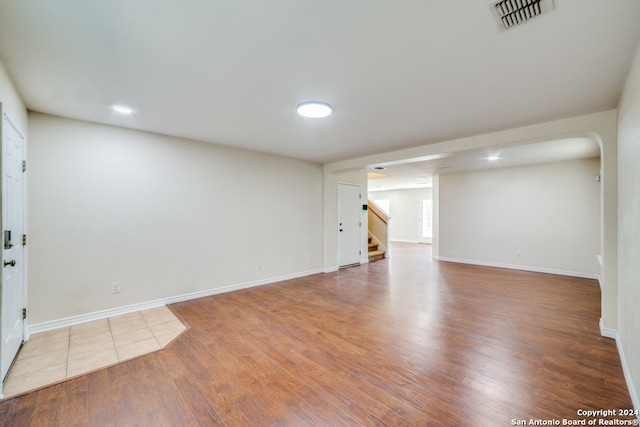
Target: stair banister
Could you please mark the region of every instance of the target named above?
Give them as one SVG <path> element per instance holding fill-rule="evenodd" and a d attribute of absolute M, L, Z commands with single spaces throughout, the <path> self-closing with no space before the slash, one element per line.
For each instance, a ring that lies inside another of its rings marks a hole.
<path fill-rule="evenodd" d="M 388 254 L 388 223 L 391 218 L 372 200 L 368 200 L 368 228 L 369 236 Z"/>

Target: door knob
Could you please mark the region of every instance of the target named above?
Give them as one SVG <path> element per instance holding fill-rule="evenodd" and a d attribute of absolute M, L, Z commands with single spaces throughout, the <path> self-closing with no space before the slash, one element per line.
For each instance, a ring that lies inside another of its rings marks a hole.
<path fill-rule="evenodd" d="M 11 266 L 15 266 L 16 265 L 16 261 L 14 260 L 10 260 L 12 261 L 4 261 L 4 265 L 5 267 L 9 265 Z"/>

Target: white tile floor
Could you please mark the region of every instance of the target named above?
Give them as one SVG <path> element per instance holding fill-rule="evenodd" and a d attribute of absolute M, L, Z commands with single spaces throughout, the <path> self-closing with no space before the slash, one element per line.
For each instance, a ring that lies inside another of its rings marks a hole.
<path fill-rule="evenodd" d="M 167 307 L 161 307 L 100 320 L 32 335 L 29 341 L 24 344 L 3 386 L 4 399 L 21 394 L 130 359 L 162 349 L 181 334 L 186 328 Z"/>

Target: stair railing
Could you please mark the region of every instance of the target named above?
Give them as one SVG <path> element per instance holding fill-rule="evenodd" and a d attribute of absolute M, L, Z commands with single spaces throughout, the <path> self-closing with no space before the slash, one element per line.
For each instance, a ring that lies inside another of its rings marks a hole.
<path fill-rule="evenodd" d="M 375 243 L 379 244 L 380 249 L 385 250 L 388 254 L 388 224 L 391 217 L 386 214 L 374 201 L 368 199 L 368 233 L 372 238 Z"/>

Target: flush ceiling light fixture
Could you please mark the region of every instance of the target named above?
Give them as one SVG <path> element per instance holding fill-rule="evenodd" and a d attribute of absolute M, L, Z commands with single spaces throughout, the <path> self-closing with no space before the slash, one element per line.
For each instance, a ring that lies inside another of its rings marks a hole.
<path fill-rule="evenodd" d="M 311 101 L 307 102 L 304 102 L 298 105 L 296 109 L 297 113 L 302 116 L 308 118 L 323 118 L 328 116 L 332 113 L 332 109 L 331 105 L 323 102 L 315 101 Z"/>
<path fill-rule="evenodd" d="M 492 156 L 487 157 L 487 160 L 492 161 L 496 161 L 500 159 L 500 157 L 496 155 L 492 155 Z"/>
<path fill-rule="evenodd" d="M 133 112 L 133 110 L 129 107 L 121 105 L 114 105 L 112 108 L 112 110 L 120 114 L 125 115 L 131 115 Z"/>

